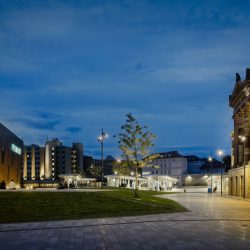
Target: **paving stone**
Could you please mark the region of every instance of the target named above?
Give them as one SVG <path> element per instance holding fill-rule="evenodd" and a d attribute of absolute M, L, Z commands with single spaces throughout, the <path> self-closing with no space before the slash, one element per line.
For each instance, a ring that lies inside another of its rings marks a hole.
<path fill-rule="evenodd" d="M 45 222 L 10 224 L 4 224 L 0 225 L 0 250 L 9 249 L 27 250 L 34 249 L 56 249 L 60 250 L 73 249 L 87 249 L 91 250 L 100 249 L 118 249 L 144 249 L 148 250 L 157 249 L 176 249 L 180 250 L 187 249 L 250 249 L 250 202 L 211 195 L 199 194 L 178 194 L 176 195 L 163 195 L 163 197 L 170 198 L 189 208 L 191 212 L 167 214 L 156 215 L 136 216 L 117 218 L 93 219 L 73 221 Z"/>

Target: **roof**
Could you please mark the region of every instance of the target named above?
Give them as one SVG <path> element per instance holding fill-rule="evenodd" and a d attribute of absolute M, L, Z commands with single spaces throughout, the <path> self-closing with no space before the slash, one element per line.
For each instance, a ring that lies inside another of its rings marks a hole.
<path fill-rule="evenodd" d="M 167 152 L 157 153 L 163 158 L 186 158 L 182 155 L 178 153 L 180 152 L 177 151 L 171 151 Z"/>
<path fill-rule="evenodd" d="M 20 144 L 23 144 L 23 140 L 20 138 L 13 132 L 8 128 L 5 126 L 0 122 L 0 130 L 4 130 L 11 134 L 13 136 L 18 140 L 19 140 Z"/>
<path fill-rule="evenodd" d="M 188 155 L 190 156 L 185 156 L 185 159 L 186 157 L 188 161 L 197 161 L 202 160 L 202 159 L 195 155 Z"/>
<path fill-rule="evenodd" d="M 109 155 L 104 159 L 107 160 L 115 161 L 115 158 L 113 156 Z"/>

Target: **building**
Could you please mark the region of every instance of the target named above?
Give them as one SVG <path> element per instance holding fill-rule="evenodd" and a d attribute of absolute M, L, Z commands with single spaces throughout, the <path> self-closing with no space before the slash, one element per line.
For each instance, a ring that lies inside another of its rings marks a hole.
<path fill-rule="evenodd" d="M 91 166 L 92 165 L 94 164 L 94 160 L 93 157 L 85 155 L 83 155 L 83 168 L 85 173 L 88 173 L 89 169 Z"/>
<path fill-rule="evenodd" d="M 5 182 L 7 188 L 16 188 L 20 185 L 21 173 L 22 157 L 23 141 L 19 138 L 12 132 L 2 124 L 0 122 L 0 178 L 0 182 Z"/>
<path fill-rule="evenodd" d="M 113 165 L 116 160 L 113 156 L 109 155 L 105 158 L 104 157 L 103 164 L 103 169 L 104 167 L 103 171 L 104 175 L 112 175 L 113 173 Z M 97 166 L 101 167 L 102 163 L 101 160 L 98 159 L 94 159 L 94 162 L 93 162 L 95 166 Z"/>
<path fill-rule="evenodd" d="M 194 155 L 189 155 L 191 156 L 185 156 L 187 160 L 187 173 L 190 174 L 200 174 L 201 172 L 201 168 L 205 163 L 204 159 L 202 159 Z"/>
<path fill-rule="evenodd" d="M 157 176 L 164 175 L 172 177 L 176 179 L 177 179 L 177 185 L 181 185 L 182 175 L 186 173 L 187 171 L 187 159 L 176 151 L 169 151 L 171 152 L 159 153 L 159 157 L 158 157 L 154 160 L 150 166 L 147 166 L 142 169 L 142 176 L 146 176 L 148 175 Z"/>
<path fill-rule="evenodd" d="M 72 147 L 64 146 L 62 142 L 59 139 L 55 138 L 45 143 L 45 147 L 41 147 L 37 145 L 33 145 L 25 146 L 23 152 L 23 167 L 22 171 L 23 181 L 24 186 L 30 185 L 47 186 L 51 185 L 52 186 L 57 185 L 58 180 L 60 175 L 65 174 L 83 174 L 83 145 L 80 143 L 73 143 Z"/>
<path fill-rule="evenodd" d="M 187 173 L 190 174 L 202 174 L 217 173 L 221 173 L 221 170 L 224 174 L 225 170 L 224 166 L 222 166 L 221 162 L 213 158 L 211 162 L 208 161 L 208 158 L 200 158 L 194 155 L 189 155 L 191 156 L 185 156 L 185 157 L 187 160 Z"/>
<path fill-rule="evenodd" d="M 250 198 L 250 69 L 246 69 L 246 76 L 245 80 L 241 80 L 240 74 L 236 73 L 236 82 L 232 93 L 229 97 L 229 106 L 233 109 L 233 113 L 234 129 L 231 135 L 232 140 L 231 165 L 231 170 L 229 170 L 229 194 L 235 196 L 241 196 L 246 198 Z"/>

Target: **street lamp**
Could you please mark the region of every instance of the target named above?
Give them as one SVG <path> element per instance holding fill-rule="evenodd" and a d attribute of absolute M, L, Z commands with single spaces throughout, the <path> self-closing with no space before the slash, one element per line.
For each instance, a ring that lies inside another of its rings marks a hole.
<path fill-rule="evenodd" d="M 212 186 L 212 161 L 213 161 L 212 157 L 208 157 L 208 160 L 210 164 L 210 172 L 211 186 L 211 195 L 213 193 Z"/>
<path fill-rule="evenodd" d="M 101 188 L 103 188 L 103 178 L 104 168 L 103 151 L 104 145 L 104 141 L 108 136 L 108 135 L 104 133 L 103 128 L 102 129 L 101 134 L 98 138 L 98 142 L 100 142 L 101 146 Z"/>
<path fill-rule="evenodd" d="M 222 149 L 221 149 L 217 151 L 217 155 L 220 156 L 221 164 L 221 197 L 222 195 L 222 159 L 224 152 L 223 153 Z"/>
<path fill-rule="evenodd" d="M 244 177 L 243 182 L 244 188 L 243 197 L 244 199 L 246 198 L 246 194 L 245 183 L 246 185 L 245 176 L 245 167 L 244 154 L 245 148 L 246 136 L 239 136 L 240 139 L 243 144 L 243 171 L 244 171 L 243 173 Z"/>

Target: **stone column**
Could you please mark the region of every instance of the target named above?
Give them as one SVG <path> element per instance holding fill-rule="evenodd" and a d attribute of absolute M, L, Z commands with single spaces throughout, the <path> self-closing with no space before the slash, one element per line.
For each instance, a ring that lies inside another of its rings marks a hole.
<path fill-rule="evenodd" d="M 247 102 L 244 108 L 244 127 L 245 137 L 246 139 L 244 143 L 244 164 L 247 165 L 250 160 L 250 103 L 248 102 Z"/>
<path fill-rule="evenodd" d="M 243 164 L 244 160 L 244 152 L 243 141 L 242 143 L 239 137 L 243 135 L 244 135 L 244 110 L 242 109 L 241 108 L 235 116 L 234 135 L 234 143 L 235 161 L 235 167 L 240 166 Z"/>
<path fill-rule="evenodd" d="M 231 132 L 230 136 L 231 138 L 231 168 L 233 168 L 235 164 L 235 160 L 234 145 L 234 132 Z"/>

